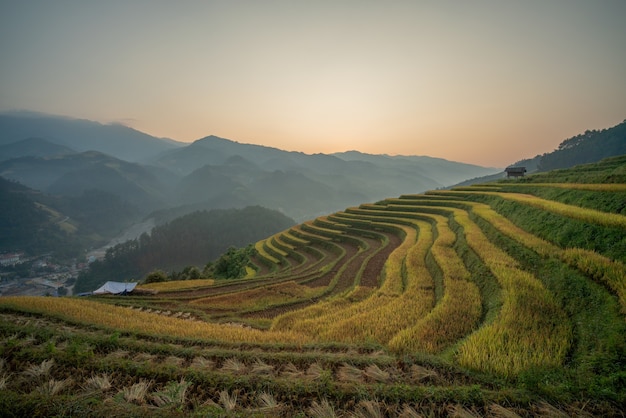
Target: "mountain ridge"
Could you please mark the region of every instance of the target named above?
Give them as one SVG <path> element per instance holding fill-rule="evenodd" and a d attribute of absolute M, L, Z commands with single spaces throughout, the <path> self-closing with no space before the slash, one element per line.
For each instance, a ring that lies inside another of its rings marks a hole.
<path fill-rule="evenodd" d="M 42 138 L 34 137 L 30 137 L 19 141 L 3 145 L 0 145 L 0 161 L 27 156 L 36 157 L 50 157 L 73 153 L 77 152 L 76 151 L 66 146 L 60 145 Z"/>
<path fill-rule="evenodd" d="M 130 161 L 143 161 L 157 155 L 162 151 L 178 147 L 180 143 L 167 138 L 158 138 L 118 123 L 114 124 L 105 124 L 85 119 L 77 119 L 25 111 L 7 112 L 0 113 L 0 145 L 10 144 L 31 137 L 39 137 L 54 143 L 68 147 L 79 152 L 83 151 L 94 150 L 109 154 L 118 158 Z"/>

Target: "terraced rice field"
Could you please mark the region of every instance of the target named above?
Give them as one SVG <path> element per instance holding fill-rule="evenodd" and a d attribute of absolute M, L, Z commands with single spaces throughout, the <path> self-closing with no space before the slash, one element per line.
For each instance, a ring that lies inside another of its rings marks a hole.
<path fill-rule="evenodd" d="M 83 299 L 7 298 L 0 300 L 1 365 L 0 370 L 0 407 L 7 416 L 41 415 L 224 416 L 483 416 L 622 416 L 626 395 L 626 187 L 623 183 L 564 182 L 560 174 L 556 183 L 505 182 L 391 198 L 314 219 L 256 243 L 255 275 L 244 279 L 170 283 L 152 287 L 153 294 Z"/>

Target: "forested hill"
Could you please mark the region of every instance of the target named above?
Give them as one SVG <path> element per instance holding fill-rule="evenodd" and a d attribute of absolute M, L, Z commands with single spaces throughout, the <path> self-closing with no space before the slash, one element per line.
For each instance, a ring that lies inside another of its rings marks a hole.
<path fill-rule="evenodd" d="M 626 184 L 626 152 L 622 155 L 604 159 L 598 162 L 579 165 L 573 167 L 549 171 L 550 172 L 535 173 L 534 175 L 515 180 L 517 183 L 580 183 L 584 184 L 605 183 L 615 184 L 616 183 Z"/>
<path fill-rule="evenodd" d="M 139 215 L 131 206 L 116 195 L 100 190 L 88 190 L 76 196 L 58 196 L 46 194 L 29 188 L 17 182 L 8 180 L 0 176 L 0 251 L 23 251 L 29 255 L 52 253 L 57 259 L 70 259 L 82 256 L 85 248 L 103 245 L 124 228 L 128 227 Z"/>
<path fill-rule="evenodd" d="M 243 247 L 294 225 L 294 221 L 278 211 L 268 209 L 258 206 L 253 206 L 240 209 L 199 211 L 177 218 L 172 221 L 154 228 L 149 235 L 144 233 L 137 239 L 127 241 L 108 249 L 104 260 L 92 262 L 88 271 L 79 276 L 74 292 L 82 292 L 94 290 L 108 280 L 139 280 L 149 272 L 158 269 L 168 271 L 188 266 L 202 266 L 218 257 L 230 247 Z"/>
<path fill-rule="evenodd" d="M 599 130 L 588 130 L 583 133 L 562 141 L 556 150 L 530 158 L 519 160 L 509 166 L 525 166 L 528 174 L 574 167 L 578 165 L 598 162 L 606 158 L 626 155 L 626 119 L 622 123 L 610 128 Z M 452 187 L 466 186 L 499 180 L 503 177 L 502 173 L 492 175 L 477 177 L 459 183 Z"/>
<path fill-rule="evenodd" d="M 0 112 L 0 145 L 10 144 L 29 138 L 42 138 L 59 146 L 67 147 L 78 152 L 94 150 L 128 161 L 138 161 L 153 157 L 164 151 L 179 148 L 182 144 L 169 139 L 157 138 L 150 135 L 119 124 L 103 124 L 93 121 L 26 111 Z M 34 155 L 30 153 L 22 155 Z"/>
<path fill-rule="evenodd" d="M 626 119 L 623 122 L 611 128 L 599 130 L 588 130 L 583 133 L 563 141 L 556 150 L 550 153 L 543 154 L 540 159 L 538 165 L 538 171 L 547 171 L 557 169 L 570 167 L 581 164 L 596 162 L 608 157 L 626 154 Z"/>

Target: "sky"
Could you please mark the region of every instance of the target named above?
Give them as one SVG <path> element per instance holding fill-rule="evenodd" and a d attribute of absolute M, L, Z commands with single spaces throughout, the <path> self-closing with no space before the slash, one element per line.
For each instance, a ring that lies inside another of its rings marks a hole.
<path fill-rule="evenodd" d="M 211 135 L 311 154 L 357 150 L 368 153 L 398 155 L 425 155 L 493 167 L 503 167 L 519 160 L 554 150 L 561 141 L 590 129 L 610 128 L 626 118 L 626 0 L 341 1 L 265 1 L 55 0 L 0 0 L 0 111 L 27 110 L 126 125 L 155 136 L 189 142 Z"/>

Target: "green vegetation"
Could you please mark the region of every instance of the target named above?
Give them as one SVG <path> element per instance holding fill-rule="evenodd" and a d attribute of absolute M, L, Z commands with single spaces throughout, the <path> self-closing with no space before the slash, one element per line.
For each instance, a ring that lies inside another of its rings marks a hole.
<path fill-rule="evenodd" d="M 564 168 L 597 161 L 613 156 L 626 154 L 626 120 L 621 123 L 609 129 L 597 130 L 590 130 L 563 141 L 554 152 L 543 155 L 540 160 L 538 166 L 539 171 L 546 171 Z"/>
<path fill-rule="evenodd" d="M 587 166 L 524 179 L 410 195 L 353 208 L 264 235 L 255 245 L 229 250 L 203 270 L 187 265 L 176 278 L 164 271 L 151 271 L 147 284 L 131 295 L 82 298 L 0 298 L 0 408 L 19 416 L 385 416 L 489 416 L 622 416 L 626 397 L 626 217 L 623 206 L 626 183 L 589 181 L 611 177 L 626 169 L 626 159 L 616 158 Z"/>
<path fill-rule="evenodd" d="M 220 279 L 237 279 L 245 277 L 248 273 L 247 267 L 250 266 L 251 259 L 255 254 L 254 246 L 250 245 L 244 248 L 238 249 L 231 247 L 213 263 L 207 264 L 204 272 L 205 276 Z"/>
<path fill-rule="evenodd" d="M 80 275 L 75 286 L 76 293 L 94 290 L 108 280 L 140 280 L 153 270 L 172 271 L 181 270 L 189 266 L 204 266 L 210 260 L 215 260 L 230 247 L 244 247 L 260 239 L 293 225 L 293 221 L 276 211 L 255 206 L 242 209 L 215 210 L 194 212 L 154 228 L 150 234 L 142 234 L 139 238 L 122 243 L 108 249 L 104 259 L 91 264 L 89 270 Z M 177 280 L 184 278 L 170 273 L 170 279 Z M 191 278 L 183 271 L 185 278 Z"/>
<path fill-rule="evenodd" d="M 22 251 L 29 255 L 37 254 L 50 253 L 57 259 L 68 260 L 81 255 L 84 248 L 91 245 L 103 245 L 103 236 L 97 234 L 94 230 L 82 229 L 77 221 L 69 217 L 63 210 L 66 205 L 70 205 L 69 200 L 46 196 L 19 184 L 0 177 L 0 252 Z M 87 201 L 81 197 L 77 197 L 71 200 L 75 211 L 82 211 Z M 118 216 L 125 219 L 123 214 L 115 209 L 115 199 L 109 201 L 107 208 L 111 209 L 111 216 Z M 88 218 L 92 213 L 87 210 L 83 212 Z M 104 217 L 104 223 L 110 218 Z"/>

